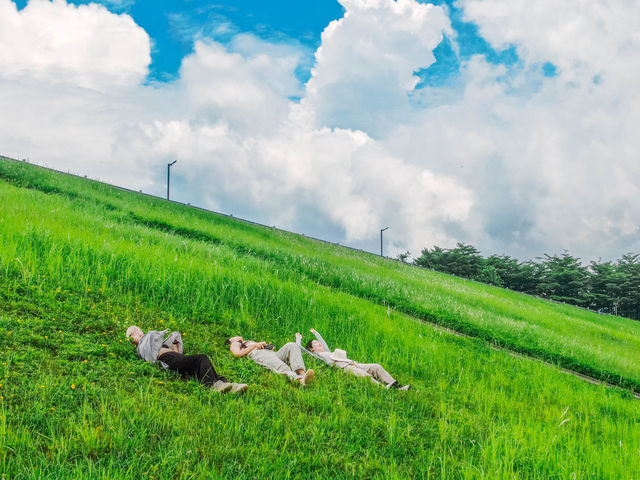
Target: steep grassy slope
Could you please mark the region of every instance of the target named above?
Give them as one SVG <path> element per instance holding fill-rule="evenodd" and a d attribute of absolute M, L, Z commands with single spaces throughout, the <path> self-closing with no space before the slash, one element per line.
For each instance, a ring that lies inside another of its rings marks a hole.
<path fill-rule="evenodd" d="M 254 257 L 268 265 L 269 269 L 291 278 L 303 277 L 315 282 L 403 312 L 418 318 L 454 329 L 597 378 L 640 392 L 640 322 L 624 318 L 601 315 L 569 306 L 554 304 L 537 298 L 423 269 L 415 268 L 368 254 L 324 244 L 301 236 L 248 224 L 226 217 L 111 188 L 105 185 L 64 175 L 53 175 L 40 169 L 16 162 L 0 162 L 0 177 L 19 185 L 97 204 L 112 212 L 118 212 L 118 221 L 213 244 L 222 244 L 244 257 Z"/>
<path fill-rule="evenodd" d="M 598 346 L 581 345 L 586 363 L 603 372 L 612 369 L 602 348 L 630 348 L 615 337 L 619 331 L 635 342 L 635 325 L 531 299 L 321 244 L 305 239 L 22 165 L 0 162 L 0 305 L 0 347 L 4 353 L 0 367 L 0 473 L 9 478 L 525 478 L 637 478 L 640 473 L 638 414 L 640 405 L 629 393 L 590 385 L 547 366 L 492 350 L 482 341 L 450 336 L 381 303 L 400 298 L 394 305 L 413 314 L 424 308 L 431 316 L 477 327 L 479 333 L 501 334 L 503 326 L 492 317 L 538 326 L 530 307 L 570 322 L 594 323 L 605 318 Z M 222 341 L 235 332 L 281 344 L 313 326 L 357 359 L 380 362 L 415 390 L 408 392 L 389 391 L 317 364 L 318 381 L 307 389 L 297 388 L 243 360 L 233 360 Z M 221 396 L 139 361 L 122 336 L 127 325 L 134 322 L 145 329 L 164 327 L 184 331 L 187 350 L 208 353 L 224 374 L 253 384 L 245 398 Z M 635 370 L 614 362 L 620 375 L 634 380 Z M 556 345 L 548 340 L 542 353 L 553 353 Z"/>

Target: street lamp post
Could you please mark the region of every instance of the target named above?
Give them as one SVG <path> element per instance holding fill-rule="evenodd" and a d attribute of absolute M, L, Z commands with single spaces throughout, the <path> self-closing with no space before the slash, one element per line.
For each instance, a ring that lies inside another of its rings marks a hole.
<path fill-rule="evenodd" d="M 169 200 L 170 196 L 170 170 L 171 166 L 175 164 L 178 161 L 176 160 L 172 161 L 174 162 L 168 163 L 167 170 L 167 200 Z"/>
<path fill-rule="evenodd" d="M 386 227 L 380 230 L 380 255 L 382 258 L 383 254 L 383 232 L 389 228 L 390 227 Z"/>

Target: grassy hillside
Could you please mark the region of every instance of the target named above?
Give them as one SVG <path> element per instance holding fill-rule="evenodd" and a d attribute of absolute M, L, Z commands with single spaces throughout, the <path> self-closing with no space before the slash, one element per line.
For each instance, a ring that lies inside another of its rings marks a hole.
<path fill-rule="evenodd" d="M 222 244 L 244 257 L 254 257 L 282 276 L 289 278 L 303 277 L 314 282 L 423 319 L 562 366 L 640 392 L 640 322 L 624 318 L 602 315 L 568 306 L 554 304 L 537 298 L 427 270 L 415 268 L 371 255 L 329 245 L 300 236 L 247 224 L 225 217 L 118 190 L 93 182 L 88 182 L 64 175 L 53 175 L 20 163 L 4 162 L 0 164 L 0 177 L 14 184 L 99 204 L 118 215 L 119 221 L 188 239 L 198 240 L 215 245 Z"/>
<path fill-rule="evenodd" d="M 7 478 L 133 478 L 637 478 L 640 472 L 639 402 L 628 392 L 591 385 L 538 362 L 516 358 L 487 347 L 484 338 L 635 387 L 640 384 L 637 322 L 594 314 L 419 269 L 242 222 L 17 163 L 0 161 L 0 339 L 3 354 L 0 369 L 0 473 Z M 321 331 L 330 344 L 345 348 L 354 359 L 382 363 L 403 383 L 412 383 L 414 391 L 389 391 L 307 360 L 317 370 L 317 383 L 300 389 L 244 360 L 232 358 L 222 342 L 234 333 L 282 344 L 312 327 Z M 184 331 L 186 351 L 210 354 L 217 368 L 232 379 L 252 384 L 245 397 L 222 396 L 137 360 L 133 347 L 124 341 L 124 331 L 131 322 L 145 329 L 166 328 Z M 458 328 L 481 339 L 459 338 L 433 329 L 420 319 Z"/>

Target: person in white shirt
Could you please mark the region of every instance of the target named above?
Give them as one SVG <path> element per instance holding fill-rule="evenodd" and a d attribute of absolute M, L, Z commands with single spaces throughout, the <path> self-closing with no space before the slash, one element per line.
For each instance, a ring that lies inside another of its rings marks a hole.
<path fill-rule="evenodd" d="M 323 361 L 329 365 L 338 367 L 354 375 L 362 377 L 368 377 L 375 383 L 382 383 L 388 388 L 393 388 L 401 390 L 408 390 L 412 387 L 408 385 L 402 386 L 380 365 L 375 363 L 360 363 L 350 359 L 347 356 L 346 351 L 339 349 L 331 350 L 318 331 L 312 328 L 310 331 L 316 338 L 307 342 L 305 351 L 311 355 Z M 296 343 L 301 347 L 302 334 L 296 333 Z"/>

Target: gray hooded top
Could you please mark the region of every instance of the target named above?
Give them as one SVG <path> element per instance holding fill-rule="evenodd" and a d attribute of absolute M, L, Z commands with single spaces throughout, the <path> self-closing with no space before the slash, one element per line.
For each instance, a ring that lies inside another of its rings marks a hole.
<path fill-rule="evenodd" d="M 165 348 L 171 348 L 174 343 L 178 343 L 178 352 L 183 353 L 184 348 L 180 332 L 173 332 L 164 339 L 164 335 L 168 332 L 168 329 L 161 331 L 149 331 L 140 339 L 137 350 L 139 356 L 146 361 L 153 363 L 158 362 L 157 358 L 160 350 L 165 344 Z M 168 368 L 168 365 L 163 362 L 159 362 L 163 368 Z"/>

